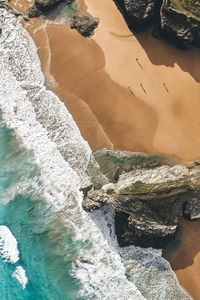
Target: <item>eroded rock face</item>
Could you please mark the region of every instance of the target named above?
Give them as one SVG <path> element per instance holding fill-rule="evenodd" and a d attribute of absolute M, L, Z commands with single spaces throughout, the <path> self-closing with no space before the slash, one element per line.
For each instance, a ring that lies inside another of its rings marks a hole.
<path fill-rule="evenodd" d="M 60 3 L 64 1 L 64 0 L 35 0 L 33 4 L 29 9 L 29 17 L 37 17 L 43 14 L 47 11 L 51 9 Z M 65 0 L 66 3 L 66 4 L 70 4 L 74 1 L 72 0 Z"/>
<path fill-rule="evenodd" d="M 175 165 L 167 164 L 159 166 L 147 165 L 147 157 L 144 155 L 145 164 L 135 164 L 132 170 L 121 174 L 116 182 L 104 185 L 100 190 L 90 190 L 84 199 L 83 204 L 83 208 L 88 211 L 92 211 L 99 208 L 105 203 L 111 204 L 116 213 L 115 222 L 116 220 L 116 232 L 119 244 L 125 246 L 132 244 L 148 247 L 151 246 L 160 248 L 171 239 L 176 233 L 178 222 L 178 217 L 182 215 L 192 219 L 200 217 L 200 167 L 195 165 L 189 168 L 181 165 Z M 135 155 L 135 161 L 138 162 L 142 155 Z M 152 162 L 151 157 L 148 157 L 150 162 Z"/>
<path fill-rule="evenodd" d="M 94 18 L 88 14 L 82 12 L 77 8 L 72 8 L 71 4 L 75 1 L 73 0 L 35 0 L 33 4 L 29 9 L 29 17 L 38 17 L 41 15 L 45 15 L 48 19 L 48 14 L 52 8 L 53 9 L 56 6 L 62 2 L 66 5 L 66 8 L 70 8 L 74 12 L 69 16 L 68 17 L 68 24 L 69 22 L 72 29 L 76 29 L 79 33 L 85 37 L 90 37 L 93 33 L 94 35 L 94 31 L 98 25 L 98 20 Z"/>
<path fill-rule="evenodd" d="M 161 0 L 114 0 L 116 4 L 120 9 L 123 14 L 126 21 L 130 29 L 134 31 L 137 31 L 142 29 L 147 25 L 154 21 L 154 20 L 157 15 L 161 5 Z"/>
<path fill-rule="evenodd" d="M 71 25 L 70 25 L 72 29 L 76 29 L 80 34 L 86 37 L 87 37 L 91 36 L 94 32 L 98 25 L 98 23 L 97 19 L 91 17 L 86 15 L 82 15 L 76 14 L 78 15 L 74 15 L 71 19 Z"/>
<path fill-rule="evenodd" d="M 161 29 L 165 37 L 169 40 L 173 42 L 179 47 L 183 49 L 187 48 L 193 45 L 200 46 L 200 19 L 197 15 L 193 14 L 194 8 L 193 4 L 197 3 L 199 5 L 196 0 L 190 0 L 191 6 L 185 6 L 184 4 L 187 0 L 179 0 L 179 6 L 177 7 L 175 0 L 164 0 L 161 9 Z M 199 7 L 199 15 L 200 13 L 200 5 Z"/>
<path fill-rule="evenodd" d="M 156 5 L 158 1 L 154 0 L 124 0 L 125 7 L 130 21 L 131 22 L 137 26 L 141 26 L 141 27 L 147 24 L 151 21 L 152 21 L 155 15 L 155 11 Z"/>
<path fill-rule="evenodd" d="M 152 24 L 153 28 L 153 35 L 158 38 L 165 38 L 169 41 L 173 43 L 180 48 L 184 49 L 194 45 L 200 47 L 200 2 L 197 0 L 127 0 L 114 0 L 117 5 L 121 11 L 129 27 L 132 31 L 136 31 L 144 28 L 147 24 Z"/>

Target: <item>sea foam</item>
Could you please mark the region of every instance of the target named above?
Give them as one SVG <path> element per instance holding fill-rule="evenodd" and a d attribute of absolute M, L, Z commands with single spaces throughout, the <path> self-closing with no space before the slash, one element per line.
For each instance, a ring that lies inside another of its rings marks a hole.
<path fill-rule="evenodd" d="M 5 262 L 11 262 L 9 263 L 15 264 L 19 259 L 18 243 L 17 241 L 8 227 L 4 226 L 0 226 L 0 256 L 4 261 Z"/>
<path fill-rule="evenodd" d="M 16 278 L 22 286 L 23 289 L 25 289 L 26 285 L 28 282 L 28 278 L 26 276 L 25 270 L 20 266 L 18 266 L 13 273 L 12 276 Z"/>
<path fill-rule="evenodd" d="M 1 8 L 0 17 L 2 32 L 0 39 L 0 106 L 2 114 L 2 119 L 6 126 L 14 131 L 17 137 L 26 149 L 32 150 L 36 163 L 40 169 L 40 179 L 42 186 L 41 196 L 49 207 L 62 218 L 67 232 L 72 236 L 73 240 L 79 240 L 85 243 L 85 247 L 80 248 L 78 258 L 74 261 L 71 274 L 81 281 L 81 289 L 79 294 L 87 299 L 97 299 L 102 300 L 111 299 L 115 300 L 122 299 L 126 300 L 155 299 L 165 300 L 176 299 L 191 299 L 179 285 L 169 265 L 161 256 L 161 251 L 150 249 L 145 250 L 137 247 L 129 247 L 122 250 L 118 247 L 114 230 L 114 214 L 109 208 L 90 214 L 84 212 L 81 205 L 82 195 L 79 191 L 80 187 L 87 186 L 91 181 L 91 177 L 86 170 L 92 158 L 92 153 L 88 143 L 84 141 L 77 126 L 64 105 L 52 92 L 46 90 L 36 47 L 28 34 L 22 26 L 18 24 L 15 18 L 6 11 Z M 97 175 L 98 166 L 94 165 L 94 169 Z M 155 294 L 155 286 L 158 292 Z"/>

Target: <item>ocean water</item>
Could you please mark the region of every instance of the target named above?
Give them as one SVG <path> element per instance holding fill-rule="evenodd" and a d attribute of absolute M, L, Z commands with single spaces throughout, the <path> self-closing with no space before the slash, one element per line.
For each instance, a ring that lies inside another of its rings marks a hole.
<path fill-rule="evenodd" d="M 106 182 L 106 178 L 100 173 L 98 165 L 94 161 L 88 142 L 84 141 L 76 124 L 64 105 L 55 94 L 45 89 L 45 83 L 35 45 L 26 31 L 15 18 L 4 9 L 0 9 L 0 24 L 2 31 L 0 38 L 0 109 L 1 113 L 0 130 L 0 274 L 1 280 L 0 299 L 55 299 L 140 300 L 144 299 L 153 300 L 179 300 L 191 299 L 189 295 L 181 288 L 168 262 L 163 259 L 161 250 L 147 249 L 131 246 L 122 249 L 118 247 L 114 226 L 114 213 L 109 206 L 90 214 L 83 211 L 81 204 L 83 196 L 79 189 L 90 184 L 95 179 L 102 182 Z"/>
<path fill-rule="evenodd" d="M 59 223 L 51 214 L 39 197 L 37 190 L 36 196 L 34 190 L 20 192 L 15 194 L 12 200 L 7 203 L 6 199 L 10 196 L 10 190 L 12 186 L 23 185 L 29 178 L 39 178 L 39 172 L 36 166 L 33 162 L 33 154 L 19 146 L 12 132 L 3 126 L 0 129 L 0 192 L 0 224 L 8 227 L 18 242 L 19 260 L 15 263 L 4 262 L 2 258 L 0 261 L 0 280 L 1 284 L 0 295 L 0 299 L 71 299 L 75 299 L 78 288 L 78 282 L 68 274 L 74 257 L 76 257 L 76 247 L 71 238 L 63 231 L 63 227 Z M 17 279 L 12 276 L 17 266 L 22 266 L 26 273 L 28 281 L 24 290 Z M 66 254 L 60 253 L 57 244 L 62 244 Z M 11 251 L 16 252 L 16 250 L 11 244 Z"/>

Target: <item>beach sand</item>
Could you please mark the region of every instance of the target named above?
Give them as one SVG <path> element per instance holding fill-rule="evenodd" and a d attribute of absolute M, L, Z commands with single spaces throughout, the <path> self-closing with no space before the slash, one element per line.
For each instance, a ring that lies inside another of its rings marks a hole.
<path fill-rule="evenodd" d="M 147 32 L 133 36 L 120 13 L 112 0 L 80 0 L 81 8 L 86 10 L 92 15 L 100 19 L 100 24 L 92 38 L 88 39 L 84 38 L 74 30 L 65 25 L 61 26 L 46 23 L 43 29 L 34 32 L 29 23 L 27 27 L 32 35 L 39 49 L 39 53 L 43 64 L 43 69 L 49 82 L 48 74 L 54 77 L 51 87 L 66 104 L 76 120 L 84 138 L 86 138 L 93 149 L 104 147 L 143 152 L 162 155 L 188 163 L 200 159 L 200 123 L 199 119 L 200 107 L 199 95 L 200 91 L 200 75 L 199 71 L 200 61 L 200 52 L 197 48 L 186 51 L 181 51 L 164 41 L 156 40 Z M 49 58 L 48 67 L 44 67 L 47 53 L 49 51 Z M 43 45 L 46 39 L 46 47 Z M 41 39 L 41 35 L 46 38 Z"/>
<path fill-rule="evenodd" d="M 46 80 L 47 87 L 51 88 L 64 102 L 76 121 L 84 138 L 88 141 L 93 149 L 103 148 L 118 149 L 143 152 L 163 155 L 185 163 L 200 160 L 200 84 L 200 75 L 199 71 L 200 63 L 200 50 L 196 49 L 181 51 L 164 41 L 160 41 L 153 38 L 150 33 L 145 32 L 134 35 L 130 32 L 123 18 L 112 0 L 79 0 L 81 8 L 100 20 L 100 24 L 92 38 L 83 38 L 76 30 L 72 30 L 66 25 L 61 26 L 50 24 L 42 19 L 34 19 L 24 25 L 32 36 L 37 46 Z M 170 261 L 182 286 L 196 299 L 200 299 L 200 291 L 198 284 L 200 277 L 200 257 L 198 245 L 199 222 L 188 222 L 181 219 L 180 224 L 182 232 L 181 239 L 181 248 L 176 252 L 165 251 L 165 255 Z M 12 5 L 19 8 L 25 0 L 11 0 Z"/>
<path fill-rule="evenodd" d="M 180 283 L 190 294 L 195 300 L 200 300 L 200 284 L 199 286 L 200 275 L 200 220 L 194 222 L 188 221 L 182 218 L 179 221 L 179 234 L 175 241 L 168 245 L 164 251 L 164 257 L 169 260 L 172 267 L 175 272 Z M 174 250 L 174 245 L 178 244 L 177 250 Z"/>

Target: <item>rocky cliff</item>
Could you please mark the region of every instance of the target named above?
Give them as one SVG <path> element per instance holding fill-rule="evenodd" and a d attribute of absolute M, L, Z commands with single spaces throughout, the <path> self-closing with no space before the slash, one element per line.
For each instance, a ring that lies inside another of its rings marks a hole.
<path fill-rule="evenodd" d="M 152 23 L 153 28 L 153 35 L 159 38 L 165 38 L 171 42 L 175 43 L 178 47 L 184 49 L 189 47 L 193 45 L 198 46 L 200 45 L 200 2 L 197 0 L 114 0 L 116 4 L 122 13 L 129 27 L 133 31 L 137 31 Z"/>
<path fill-rule="evenodd" d="M 95 153 L 96 158 L 105 174 L 109 174 L 110 182 L 98 190 L 92 188 L 87 192 L 83 202 L 83 206 L 86 211 L 92 211 L 99 208 L 106 203 L 111 205 L 114 209 L 116 213 L 115 220 L 116 232 L 119 244 L 122 246 L 133 244 L 146 247 L 150 246 L 157 247 L 161 247 L 173 237 L 176 232 L 178 224 L 178 217 L 183 215 L 185 218 L 195 219 L 200 217 L 200 165 L 194 165 L 190 167 L 186 167 L 181 165 L 174 165 L 158 157 L 147 156 L 140 154 L 134 154 L 119 152 L 106 151 Z M 116 176 L 115 170 L 119 170 Z"/>

